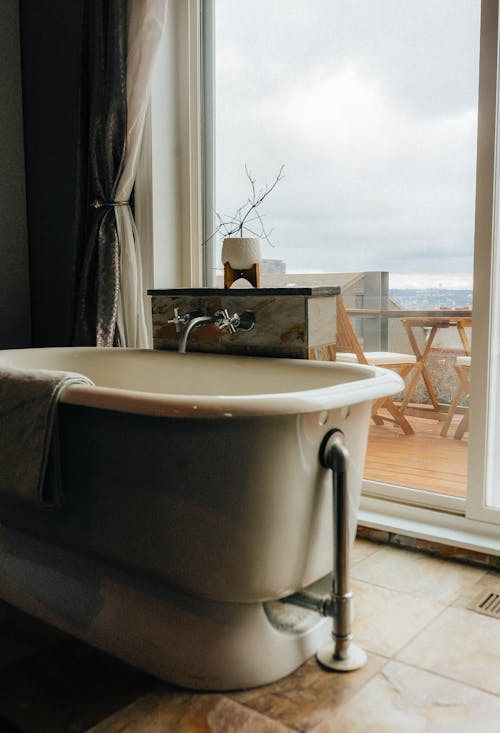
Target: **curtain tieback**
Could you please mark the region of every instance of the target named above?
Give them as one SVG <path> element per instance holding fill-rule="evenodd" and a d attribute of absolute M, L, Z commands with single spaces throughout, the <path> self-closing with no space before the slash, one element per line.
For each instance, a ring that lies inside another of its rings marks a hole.
<path fill-rule="evenodd" d="M 95 199 L 90 204 L 91 207 L 97 209 L 104 207 L 112 207 L 129 205 L 130 201 L 106 201 Z"/>

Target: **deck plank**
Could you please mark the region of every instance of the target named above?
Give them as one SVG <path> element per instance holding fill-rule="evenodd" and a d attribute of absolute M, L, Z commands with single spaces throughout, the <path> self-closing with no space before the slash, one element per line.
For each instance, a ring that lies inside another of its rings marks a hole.
<path fill-rule="evenodd" d="M 464 498 L 466 496 L 468 445 L 467 435 L 463 440 L 453 440 L 453 435 L 460 418 L 456 418 L 449 431 L 449 436 L 444 438 L 440 436 L 441 422 L 426 418 L 408 417 L 415 431 L 415 435 L 404 435 L 399 429 L 389 425 L 372 425 L 370 428 L 364 478 L 371 480 Z"/>

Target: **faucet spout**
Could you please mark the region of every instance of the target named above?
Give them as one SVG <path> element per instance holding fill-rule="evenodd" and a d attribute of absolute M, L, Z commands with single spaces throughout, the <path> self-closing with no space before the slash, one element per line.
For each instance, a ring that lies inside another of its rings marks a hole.
<path fill-rule="evenodd" d="M 186 353 L 188 339 L 191 332 L 194 328 L 210 323 L 215 324 L 220 331 L 227 331 L 234 335 L 238 330 L 249 331 L 254 327 L 255 318 L 252 312 L 245 312 L 241 314 L 235 313 L 231 316 L 227 309 L 222 309 L 215 312 L 214 315 L 192 315 L 180 316 L 177 312 L 174 318 L 168 322 L 177 324 L 181 321 L 186 324 L 179 340 L 178 353 Z"/>
<path fill-rule="evenodd" d="M 178 353 L 186 353 L 187 346 L 187 342 L 190 334 L 193 329 L 207 323 L 217 323 L 219 319 L 215 316 L 206 316 L 200 315 L 190 319 L 185 327 L 179 340 Z"/>

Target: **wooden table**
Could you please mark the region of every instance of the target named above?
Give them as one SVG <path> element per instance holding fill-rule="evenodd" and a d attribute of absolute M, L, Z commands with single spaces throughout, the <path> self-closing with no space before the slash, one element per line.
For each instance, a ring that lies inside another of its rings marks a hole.
<path fill-rule="evenodd" d="M 407 393 L 401 408 L 404 411 L 408 404 L 417 382 L 419 373 L 421 374 L 435 412 L 432 416 L 440 418 L 441 414 L 439 404 L 427 368 L 427 360 L 436 335 L 440 329 L 449 328 L 456 328 L 460 338 L 465 356 L 471 356 L 471 346 L 465 329 L 472 327 L 472 316 L 440 316 L 406 317 L 400 319 L 406 332 L 411 345 L 421 369 L 415 371 L 415 375 L 408 387 Z M 419 346 L 415 334 L 417 328 L 429 329 L 423 350 Z"/>

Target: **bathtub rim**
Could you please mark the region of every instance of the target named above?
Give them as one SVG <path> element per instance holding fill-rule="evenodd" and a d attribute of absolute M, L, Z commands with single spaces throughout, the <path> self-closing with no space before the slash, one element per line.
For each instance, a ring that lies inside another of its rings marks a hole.
<path fill-rule="evenodd" d="M 219 395 L 160 393 L 93 385 L 75 384 L 67 386 L 60 398 L 60 403 L 134 414 L 165 417 L 214 418 L 229 419 L 239 417 L 255 417 L 311 413 L 341 408 L 391 395 L 401 390 L 404 386 L 402 379 L 394 371 L 369 365 L 269 357 L 239 356 L 196 352 L 192 354 L 181 355 L 168 351 L 163 353 L 170 354 L 180 358 L 208 359 L 216 363 L 225 359 L 254 359 L 260 363 L 267 362 L 298 365 L 303 369 L 328 368 L 333 372 L 351 374 L 356 371 L 361 377 L 351 381 L 308 389 L 272 393 Z M 0 365 L 3 355 L 45 351 L 53 356 L 77 349 L 87 352 L 102 351 L 99 347 L 41 347 L 43 348 L 6 350 L 0 351 Z M 118 348 L 114 352 L 159 353 L 153 349 Z M 52 365 L 48 369 L 58 369 Z"/>

